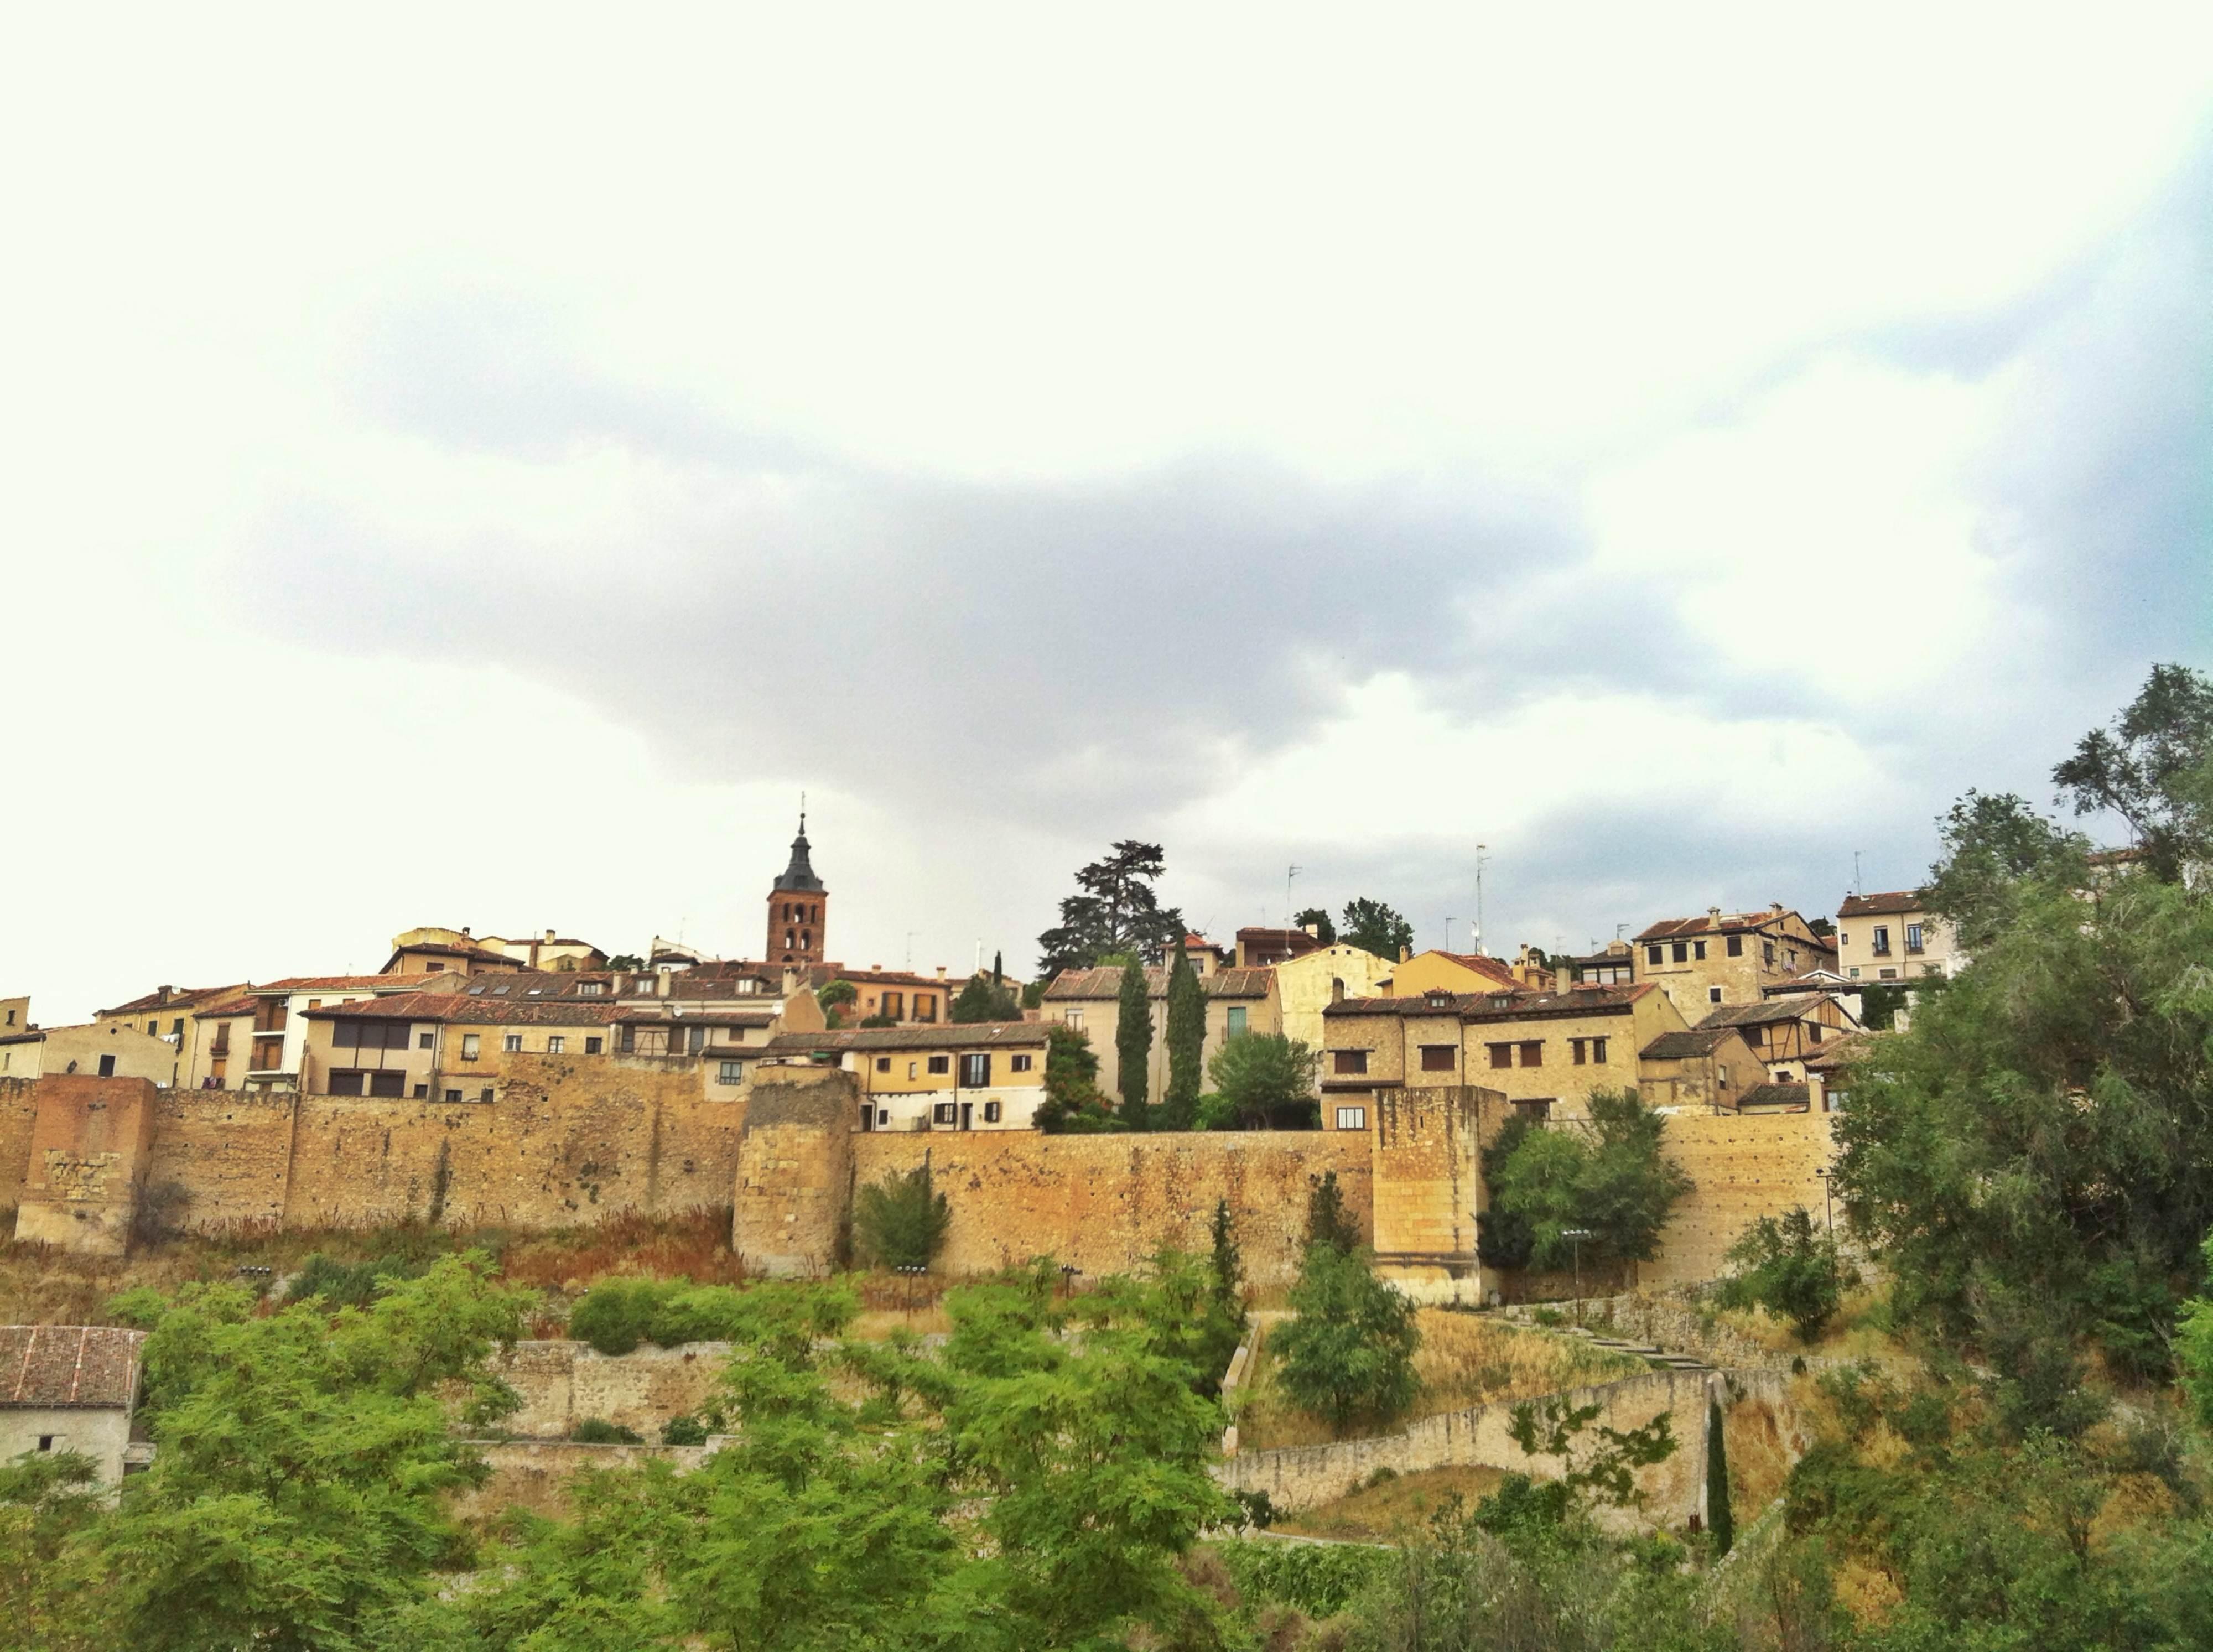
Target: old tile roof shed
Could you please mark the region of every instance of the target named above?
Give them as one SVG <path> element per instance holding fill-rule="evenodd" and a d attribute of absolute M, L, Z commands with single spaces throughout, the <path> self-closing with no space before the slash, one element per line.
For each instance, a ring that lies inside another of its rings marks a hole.
<path fill-rule="evenodd" d="M 848 1029 L 781 1034 L 764 1047 L 771 1054 L 796 1054 L 828 1051 L 865 1050 L 954 1049 L 1008 1045 L 1045 1045 L 1050 1039 L 1052 1025 L 1039 1021 Z"/>
<path fill-rule="evenodd" d="M 1703 1026 L 1699 1028 L 1662 1033 L 1638 1052 L 1641 1059 L 1663 1060 L 1695 1058 L 1707 1056 L 1737 1033 L 1734 1026 Z"/>
<path fill-rule="evenodd" d="M 137 1396 L 140 1351 L 146 1332 L 119 1328 L 41 1325 L 0 1326 L 0 1407 L 131 1409 Z"/>
<path fill-rule="evenodd" d="M 1123 971 L 1118 967 L 1064 970 L 1046 990 L 1044 997 L 1053 1001 L 1113 999 L 1119 997 Z M 1265 998 L 1273 985 L 1273 971 L 1266 966 L 1228 967 L 1198 979 L 1202 992 L 1209 998 Z M 1144 970 L 1150 997 L 1164 998 L 1169 972 L 1167 966 L 1151 966 Z"/>
<path fill-rule="evenodd" d="M 303 1012 L 308 1019 L 360 1019 L 470 1024 L 604 1025 L 613 1021 L 627 1007 L 614 1000 L 477 998 L 461 994 L 425 991 L 388 996 L 346 1004 L 326 1006 Z"/>
<path fill-rule="evenodd" d="M 1925 893 L 1917 889 L 1863 895 L 1848 895 L 1840 905 L 1838 914 L 1839 920 L 1870 916 L 1895 915 L 1925 910 Z"/>
<path fill-rule="evenodd" d="M 426 991 L 458 991 L 466 984 L 466 978 L 457 972 L 441 972 L 290 978 L 263 984 L 247 989 L 254 997 L 320 991 L 369 991 L 387 993 Z"/>
<path fill-rule="evenodd" d="M 1816 1011 L 1820 1003 L 1827 1001 L 1827 995 L 1809 995 L 1802 993 L 1751 1004 L 1727 1005 L 1716 1008 L 1698 1024 L 1700 1028 L 1737 1027 L 1778 1023 L 1801 1019 Z"/>
<path fill-rule="evenodd" d="M 1763 1110 L 1810 1111 L 1810 1087 L 1804 1083 L 1767 1082 L 1750 1088 L 1741 1096 L 1737 1103 L 1739 1111 Z"/>
<path fill-rule="evenodd" d="M 246 991 L 247 983 L 238 983 L 222 986 L 196 989 L 165 987 L 114 1007 L 95 1012 L 101 1016 L 136 1015 L 165 1009 L 193 1010 L 201 1003 L 233 997 Z"/>
<path fill-rule="evenodd" d="M 1331 1017 L 1375 1015 L 1415 1016 L 1454 1015 L 1466 1022 L 1496 1022 L 1628 1014 L 1635 1002 L 1658 989 L 1650 982 L 1576 987 L 1563 992 L 1516 991 L 1466 994 L 1427 993 L 1401 997 L 1348 999 L 1326 1007 L 1323 1014 Z"/>

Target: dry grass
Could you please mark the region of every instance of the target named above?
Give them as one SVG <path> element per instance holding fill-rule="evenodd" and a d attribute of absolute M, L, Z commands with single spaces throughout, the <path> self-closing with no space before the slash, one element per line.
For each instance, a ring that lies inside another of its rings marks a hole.
<path fill-rule="evenodd" d="M 1335 1501 L 1277 1521 L 1274 1529 L 1295 1535 L 1354 1540 L 1394 1541 L 1425 1532 L 1433 1515 L 1456 1497 L 1463 1508 L 1471 1510 L 1505 1478 L 1503 1471 L 1485 1466 L 1454 1466 L 1405 1473 L 1362 1487 Z"/>
<path fill-rule="evenodd" d="M 1416 1318 L 1423 1339 L 1415 1361 L 1422 1387 L 1406 1421 L 1490 1403 L 1518 1401 L 1568 1388 L 1613 1381 L 1645 1374 L 1650 1368 L 1641 1359 L 1593 1346 L 1581 1338 L 1515 1325 L 1500 1317 L 1423 1308 Z M 1338 1437 L 1325 1422 L 1298 1407 L 1282 1387 L 1268 1325 L 1264 1320 L 1252 1375 L 1235 1406 L 1242 1450 L 1321 1443 Z"/>
<path fill-rule="evenodd" d="M 740 1259 L 730 1247 L 731 1214 L 726 1208 L 701 1208 L 667 1217 L 622 1212 L 593 1226 L 554 1230 L 525 1236 L 500 1234 L 497 1251 L 503 1274 L 513 1283 L 575 1295 L 599 1277 L 615 1274 L 688 1278 L 698 1283 L 735 1284 L 746 1277 Z"/>
<path fill-rule="evenodd" d="M 1847 1294 L 1839 1312 L 1811 1344 L 1801 1341 L 1790 1323 L 1760 1308 L 1718 1310 L 1715 1316 L 1725 1326 L 1775 1351 L 1847 1360 L 1869 1358 L 1888 1362 L 1912 1357 L 1910 1350 L 1881 1327 L 1882 1294 L 1879 1289 L 1864 1288 Z"/>

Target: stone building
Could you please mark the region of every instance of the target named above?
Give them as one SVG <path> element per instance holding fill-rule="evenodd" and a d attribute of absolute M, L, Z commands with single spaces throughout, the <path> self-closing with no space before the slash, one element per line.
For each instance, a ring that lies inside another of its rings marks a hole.
<path fill-rule="evenodd" d="M 1638 1050 L 1638 1088 L 1647 1104 L 1656 1108 L 1703 1107 L 1738 1112 L 1747 1096 L 1767 1081 L 1767 1071 L 1759 1054 L 1737 1027 L 1724 1024 L 1667 1032 Z"/>
<path fill-rule="evenodd" d="M 1122 969 L 1108 967 L 1064 971 L 1043 994 L 1043 1018 L 1084 1032 L 1100 1061 L 1099 1087 L 1119 1096 L 1121 1093 L 1117 1038 Z M 1276 976 L 1272 969 L 1232 966 L 1199 978 L 1206 1010 L 1202 1062 L 1210 1058 L 1228 1039 L 1247 1033 L 1280 1033 L 1283 1030 Z M 1154 966 L 1145 971 L 1153 1024 L 1148 1094 L 1155 1104 L 1164 1095 L 1167 1076 L 1166 995 L 1169 968 Z"/>
<path fill-rule="evenodd" d="M 1526 984 L 1507 961 L 1480 954 L 1464 954 L 1430 948 L 1407 957 L 1394 966 L 1381 989 L 1381 996 L 1417 997 L 1436 991 L 1460 993 L 1486 993 L 1521 988 Z"/>
<path fill-rule="evenodd" d="M 1820 1052 L 1826 1045 L 1860 1030 L 1860 1023 L 1836 997 L 1824 994 L 1793 994 L 1767 997 L 1759 1004 L 1719 1006 L 1699 1022 L 1700 1028 L 1734 1027 L 1760 1061 L 1769 1081 L 1786 1083 L 1804 1082 L 1806 1059 Z"/>
<path fill-rule="evenodd" d="M 1636 980 L 1657 984 L 1687 1019 L 1701 1017 L 1715 1005 L 1758 1003 L 1766 986 L 1812 970 L 1834 968 L 1837 956 L 1831 942 L 1816 934 L 1802 916 L 1776 903 L 1763 911 L 1726 913 L 1716 906 L 1701 917 L 1661 920 L 1635 936 L 1632 954 Z"/>
<path fill-rule="evenodd" d="M 854 1075 L 859 1092 L 858 1127 L 862 1131 L 1016 1130 L 1032 1129 L 1036 1107 L 1042 1100 L 1051 1028 L 1043 1021 L 969 1023 L 956 1026 L 849 1028 L 783 1034 L 771 1041 L 765 1052 L 771 1060 L 831 1063 Z M 783 1076 L 785 1068 L 773 1065 L 758 1074 L 764 1083 Z"/>
<path fill-rule="evenodd" d="M 1837 917 L 1837 967 L 1852 982 L 1863 984 L 1956 975 L 1967 961 L 1952 923 L 1929 910 L 1924 891 L 1911 890 L 1863 895 L 1848 895 L 1841 901 Z"/>
<path fill-rule="evenodd" d="M 828 901 L 826 885 L 812 869 L 803 809 L 787 867 L 774 881 L 767 902 L 763 959 L 785 965 L 819 965 L 826 960 L 826 914 Z"/>
<path fill-rule="evenodd" d="M 47 1076 L 85 1075 L 105 1077 L 143 1078 L 167 1088 L 179 1082 L 183 1070 L 179 1053 L 180 1040 L 146 1030 L 144 1018 L 114 1019 L 59 1027 L 41 1027 L 31 1020 L 27 997 L 0 1002 L 0 1076 L 29 1079 Z"/>
<path fill-rule="evenodd" d="M 146 1332 L 112 1327 L 37 1325 L 0 1326 L 0 1463 L 24 1455 L 80 1454 L 94 1462 L 98 1484 L 113 1488 L 127 1472 L 150 1460 L 150 1448 L 132 1448 L 130 1423 L 138 1394 L 141 1350 Z"/>
<path fill-rule="evenodd" d="M 1274 966 L 1282 1032 L 1318 1052 L 1325 1045 L 1323 1012 L 1332 1002 L 1377 996 L 1385 991 L 1396 964 L 1350 944 L 1338 942 Z"/>

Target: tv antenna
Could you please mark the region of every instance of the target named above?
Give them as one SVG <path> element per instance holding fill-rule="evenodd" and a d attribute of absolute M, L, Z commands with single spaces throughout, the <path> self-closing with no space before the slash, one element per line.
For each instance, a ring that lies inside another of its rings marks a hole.
<path fill-rule="evenodd" d="M 1476 851 L 1476 911 L 1472 938 L 1472 953 L 1479 955 L 1484 952 L 1483 936 L 1484 869 L 1488 856 L 1487 845 L 1478 843 Z"/>
<path fill-rule="evenodd" d="M 1294 913 L 1295 909 L 1292 889 L 1293 882 L 1302 869 L 1293 863 L 1287 868 L 1286 889 L 1285 928 L 1289 930 L 1296 927 Z"/>

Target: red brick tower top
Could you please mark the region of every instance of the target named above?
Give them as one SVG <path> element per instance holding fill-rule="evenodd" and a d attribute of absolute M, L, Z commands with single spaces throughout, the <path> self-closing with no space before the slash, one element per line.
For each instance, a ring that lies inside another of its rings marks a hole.
<path fill-rule="evenodd" d="M 828 898 L 826 887 L 812 867 L 802 808 L 798 832 L 792 844 L 789 863 L 774 882 L 769 897 L 765 960 L 779 963 L 802 965 L 823 963 Z"/>

